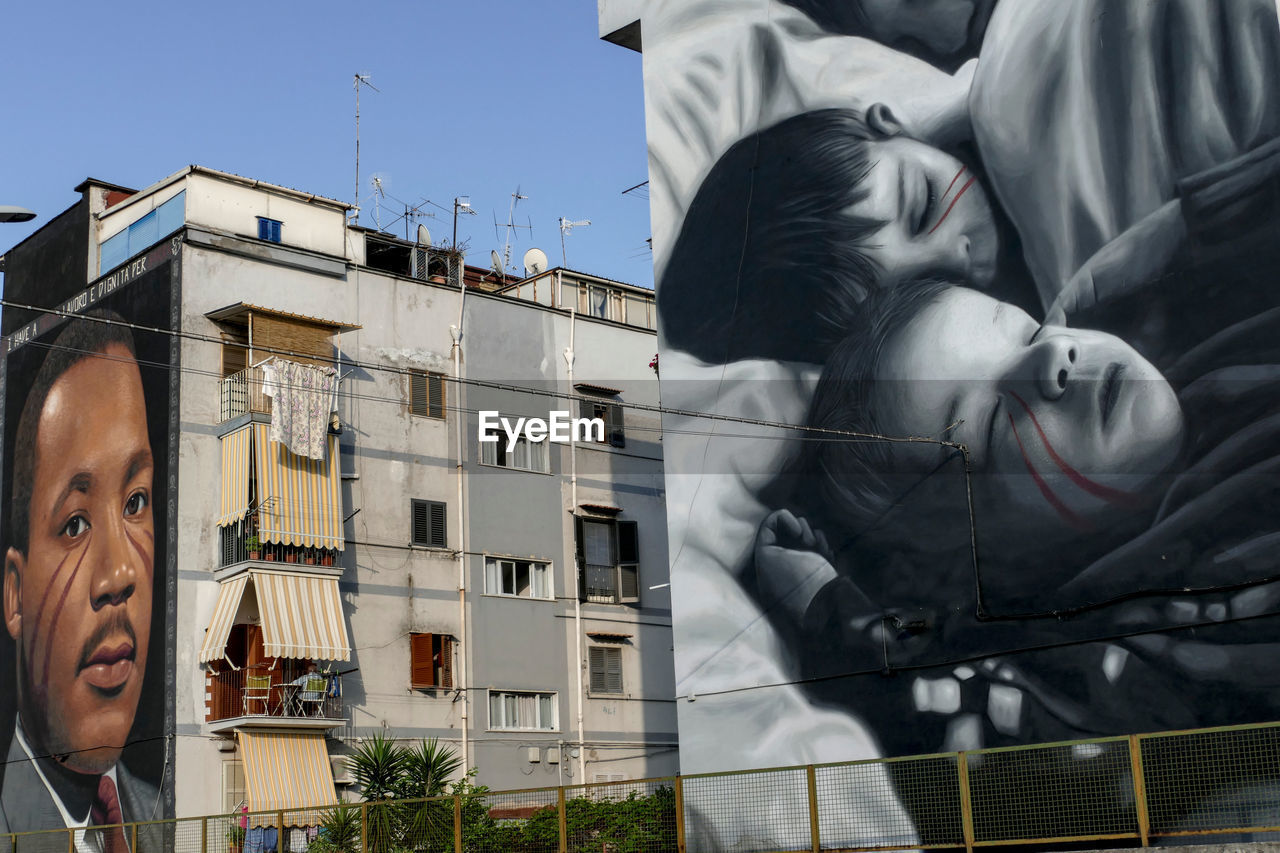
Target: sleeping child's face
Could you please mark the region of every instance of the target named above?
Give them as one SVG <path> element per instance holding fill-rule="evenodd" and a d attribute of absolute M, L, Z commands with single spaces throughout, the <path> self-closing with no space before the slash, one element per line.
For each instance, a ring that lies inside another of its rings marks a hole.
<path fill-rule="evenodd" d="M 1183 418 L 1175 392 L 1160 373 L 1123 340 L 1103 332 L 1040 325 L 1021 309 L 967 288 L 945 288 L 886 343 L 876 367 L 875 411 L 885 434 L 943 437 L 967 445 L 974 468 L 975 513 L 1000 531 L 1014 530 L 1042 540 L 1101 528 L 1139 502 L 1154 480 L 1173 465 L 1182 444 Z M 939 455 L 936 447 L 913 445 L 907 451 Z"/>
<path fill-rule="evenodd" d="M 980 288 L 990 283 L 995 272 L 997 237 L 991 209 L 985 192 L 975 176 L 957 159 L 938 149 L 904 135 L 893 135 L 870 142 L 869 160 L 873 163 L 865 180 L 866 197 L 851 208 L 854 214 L 887 223 L 866 242 L 865 254 L 881 268 L 883 286 L 930 278 L 969 283 Z"/>

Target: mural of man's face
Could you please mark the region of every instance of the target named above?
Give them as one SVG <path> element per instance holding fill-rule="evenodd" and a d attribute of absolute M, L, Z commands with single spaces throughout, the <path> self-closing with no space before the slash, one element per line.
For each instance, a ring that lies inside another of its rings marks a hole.
<path fill-rule="evenodd" d="M 139 368 L 124 346 L 111 345 L 103 352 L 78 361 L 52 384 L 39 416 L 29 518 L 28 553 L 8 549 L 4 581 L 4 614 L 7 629 L 18 645 L 20 719 L 34 747 L 65 759 L 65 766 L 82 773 L 102 773 L 115 764 L 132 726 L 141 692 L 149 644 L 155 538 L 152 508 L 153 460 L 148 437 L 144 395 Z"/>
<path fill-rule="evenodd" d="M 887 434 L 945 436 L 968 446 L 977 475 L 974 485 L 978 524 L 995 526 L 1003 536 L 1061 537 L 1103 527 L 1130 510 L 1144 490 L 1174 463 L 1181 448 L 1184 422 L 1175 392 L 1159 371 L 1119 337 L 1097 331 L 1040 325 L 1019 308 L 966 288 L 952 287 L 929 305 L 885 348 L 877 378 L 893 380 L 877 388 L 881 423 Z"/>

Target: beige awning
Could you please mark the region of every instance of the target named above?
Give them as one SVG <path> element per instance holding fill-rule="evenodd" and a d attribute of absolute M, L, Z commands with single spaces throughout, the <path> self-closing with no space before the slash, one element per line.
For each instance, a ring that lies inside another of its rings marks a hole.
<path fill-rule="evenodd" d="M 249 576 L 246 574 L 237 576 L 221 584 L 212 619 L 206 632 L 199 659 L 201 663 L 224 659 L 226 652 L 226 646 Z"/>
<path fill-rule="evenodd" d="M 242 520 L 248 509 L 251 455 L 251 428 L 247 426 L 221 438 L 221 495 L 219 516 L 216 524 L 220 527 Z"/>
<path fill-rule="evenodd" d="M 350 660 L 350 643 L 346 629 L 337 577 L 251 570 L 222 583 L 212 619 L 201 648 L 200 661 L 204 663 L 225 658 L 227 641 L 247 585 L 251 581 L 256 594 L 263 635 L 264 654 L 268 657 L 321 660 Z"/>
<path fill-rule="evenodd" d="M 342 550 L 344 546 L 338 438 L 328 435 L 328 451 L 324 461 L 295 455 L 283 445 L 270 440 L 270 424 L 252 424 L 259 524 L 258 533 L 261 541 L 288 545 Z"/>
<path fill-rule="evenodd" d="M 253 575 L 263 628 L 264 653 L 270 657 L 350 661 L 350 645 L 345 625 L 337 577 L 254 571 Z"/>
<path fill-rule="evenodd" d="M 325 811 L 322 807 L 335 804 L 337 800 L 330 762 L 325 745 L 325 734 L 316 732 L 274 731 L 239 731 L 238 738 L 243 758 L 248 809 L 254 815 L 251 822 L 256 826 L 275 824 L 275 812 L 284 811 L 284 826 L 306 826 L 320 823 Z"/>

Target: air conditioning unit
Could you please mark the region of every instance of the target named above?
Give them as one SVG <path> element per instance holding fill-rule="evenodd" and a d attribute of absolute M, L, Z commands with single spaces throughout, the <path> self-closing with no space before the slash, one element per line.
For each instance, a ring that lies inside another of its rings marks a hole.
<path fill-rule="evenodd" d="M 549 747 L 547 751 L 546 762 L 553 765 L 560 763 L 560 752 L 559 748 L 553 749 Z"/>
<path fill-rule="evenodd" d="M 348 757 L 344 755 L 334 755 L 330 757 L 332 774 L 334 779 L 334 783 L 338 785 L 349 785 L 354 783 L 354 779 L 351 773 Z"/>
<path fill-rule="evenodd" d="M 541 749 L 538 747 L 527 747 L 526 751 L 527 761 L 530 763 L 539 763 L 541 760 Z"/>

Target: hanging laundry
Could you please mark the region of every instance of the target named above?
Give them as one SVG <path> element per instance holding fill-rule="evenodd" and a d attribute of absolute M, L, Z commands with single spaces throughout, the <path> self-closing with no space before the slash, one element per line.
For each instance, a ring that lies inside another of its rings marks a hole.
<path fill-rule="evenodd" d="M 272 398 L 271 440 L 286 445 L 293 454 L 324 460 L 326 453 L 327 437 L 331 413 L 336 410 L 337 372 L 331 367 L 315 367 L 276 357 L 262 365 L 264 377 L 263 393 Z"/>

